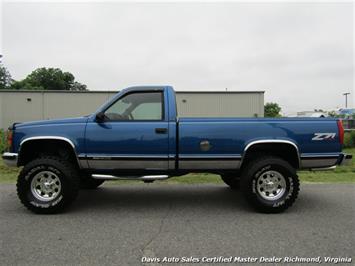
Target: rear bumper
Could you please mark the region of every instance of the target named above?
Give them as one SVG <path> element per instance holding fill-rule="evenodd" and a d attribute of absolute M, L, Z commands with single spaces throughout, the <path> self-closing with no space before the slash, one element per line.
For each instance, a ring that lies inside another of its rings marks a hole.
<path fill-rule="evenodd" d="M 3 152 L 2 158 L 4 162 L 7 166 L 13 167 L 17 167 L 18 158 L 18 154 L 16 153 L 5 152 L 4 154 Z"/>
<path fill-rule="evenodd" d="M 339 159 L 337 163 L 339 165 L 345 165 L 350 164 L 353 156 L 348 154 L 341 154 L 339 157 Z"/>

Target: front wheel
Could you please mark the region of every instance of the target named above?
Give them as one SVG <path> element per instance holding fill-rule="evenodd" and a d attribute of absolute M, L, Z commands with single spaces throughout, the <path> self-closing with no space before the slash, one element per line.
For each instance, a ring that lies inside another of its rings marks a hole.
<path fill-rule="evenodd" d="M 278 157 L 266 156 L 267 157 L 262 157 L 251 162 L 246 166 L 243 172 L 241 183 L 241 188 L 249 203 L 261 212 L 270 213 L 276 213 L 284 211 L 294 203 L 298 195 L 299 189 L 299 180 L 295 169 L 286 161 Z"/>
<path fill-rule="evenodd" d="M 18 178 L 17 183 L 17 191 L 20 201 L 30 210 L 36 213 L 41 213 L 46 214 L 62 212 L 77 196 L 79 187 L 79 180 L 76 168 L 68 162 L 56 157 L 49 156 L 47 157 L 42 157 L 34 160 L 25 165 Z"/>

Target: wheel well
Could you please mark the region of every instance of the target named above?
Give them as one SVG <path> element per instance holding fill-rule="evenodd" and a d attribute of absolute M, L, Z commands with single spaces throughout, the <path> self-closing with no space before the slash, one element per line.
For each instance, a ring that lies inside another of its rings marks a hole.
<path fill-rule="evenodd" d="M 36 158 L 42 156 L 49 155 L 58 156 L 66 160 L 71 162 L 75 165 L 79 167 L 76 154 L 74 149 L 68 142 L 64 140 L 48 139 L 40 139 L 36 140 L 31 140 L 24 142 L 21 146 L 19 152 L 18 166 L 24 165 Z"/>
<path fill-rule="evenodd" d="M 300 167 L 299 162 L 299 157 L 298 150 L 293 145 L 285 143 L 258 143 L 260 144 L 255 144 L 248 148 L 245 152 L 242 159 L 242 166 L 247 164 L 245 163 L 247 162 L 254 159 L 259 156 L 266 155 L 271 155 L 279 157 L 285 160 L 291 164 L 296 170 Z"/>

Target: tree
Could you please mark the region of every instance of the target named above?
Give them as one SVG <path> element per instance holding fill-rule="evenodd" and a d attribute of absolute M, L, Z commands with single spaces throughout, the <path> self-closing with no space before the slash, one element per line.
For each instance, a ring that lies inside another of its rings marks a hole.
<path fill-rule="evenodd" d="M 270 102 L 272 103 L 266 103 L 264 107 L 264 116 L 267 117 L 281 117 L 280 111 L 281 113 L 281 107 L 276 103 L 274 103 Z"/>
<path fill-rule="evenodd" d="M 33 89 L 52 90 L 70 90 L 71 85 L 74 81 L 74 76 L 67 72 L 63 73 L 60 69 L 56 68 L 39 68 L 30 73 L 22 82 L 21 80 L 23 86 L 28 89 L 31 89 L 31 86 Z"/>
<path fill-rule="evenodd" d="M 337 117 L 337 113 L 334 111 L 329 111 L 328 114 L 329 117 Z"/>
<path fill-rule="evenodd" d="M 23 80 L 14 82 L 12 86 L 13 89 L 34 90 L 86 90 L 86 85 L 80 83 L 76 81 L 74 75 L 69 72 L 64 72 L 58 68 L 38 68 L 30 74 Z"/>
<path fill-rule="evenodd" d="M 71 90 L 74 91 L 83 91 L 87 90 L 87 86 L 78 82 L 75 81 L 72 86 Z"/>
<path fill-rule="evenodd" d="M 10 87 L 13 81 L 9 72 L 5 66 L 1 65 L 0 66 L 0 91 L 2 88 L 2 90 L 6 89 L 10 89 Z"/>

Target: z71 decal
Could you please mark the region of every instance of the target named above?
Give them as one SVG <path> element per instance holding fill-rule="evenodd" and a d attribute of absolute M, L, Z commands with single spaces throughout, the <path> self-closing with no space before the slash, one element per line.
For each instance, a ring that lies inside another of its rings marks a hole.
<path fill-rule="evenodd" d="M 311 139 L 316 141 L 329 140 L 333 140 L 335 138 L 336 134 L 337 133 L 314 133 L 314 137 Z"/>

